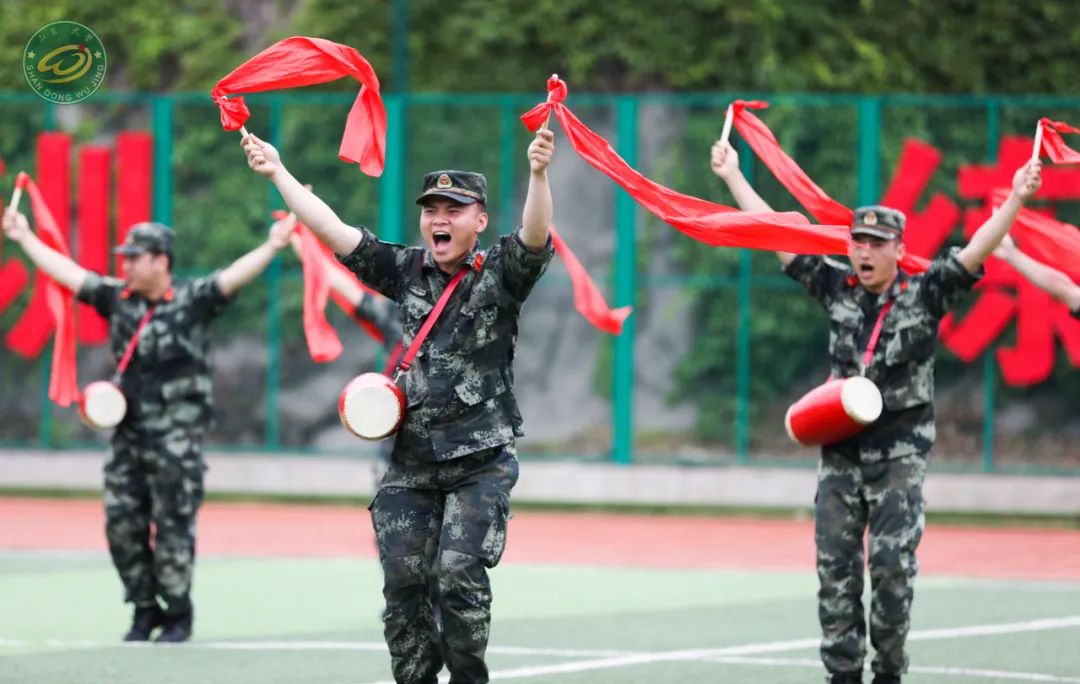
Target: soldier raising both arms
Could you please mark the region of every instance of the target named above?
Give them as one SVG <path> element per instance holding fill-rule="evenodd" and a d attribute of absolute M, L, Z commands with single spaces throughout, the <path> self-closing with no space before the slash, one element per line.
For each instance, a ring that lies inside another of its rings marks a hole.
<path fill-rule="evenodd" d="M 897 683 L 909 664 L 905 649 L 917 565 L 915 553 L 925 525 L 922 490 L 929 453 L 935 438 L 933 403 L 935 344 L 940 320 L 963 292 L 970 289 L 980 275 L 982 264 L 1007 233 L 1022 205 L 1040 186 L 1040 164 L 1034 160 L 1015 172 L 1011 196 L 962 248 L 952 248 L 920 275 L 908 275 L 897 267 L 905 249 L 901 239 L 906 218 L 900 211 L 880 206 L 856 208 L 851 229 L 850 266 L 820 257 L 776 252 L 786 272 L 822 304 L 830 318 L 829 356 L 833 378 L 858 376 L 861 360 L 880 319 L 880 336 L 865 374 L 880 389 L 885 407 L 881 417 L 853 438 L 822 447 L 815 515 L 815 535 L 819 581 L 819 616 L 823 633 L 821 656 L 833 684 L 861 683 L 867 631 L 862 602 L 864 568 L 863 533 L 869 528 L 869 564 L 871 580 L 870 637 L 877 653 L 872 663 L 875 684 Z M 770 211 L 739 171 L 737 155 L 731 145 L 718 143 L 712 147 L 711 168 L 726 183 L 742 210 Z"/>
<path fill-rule="evenodd" d="M 252 170 L 270 178 L 292 210 L 364 282 L 399 304 L 405 346 L 410 344 L 450 283 L 458 283 L 404 378 L 407 409 L 403 426 L 397 433 L 390 463 L 371 508 L 384 575 L 385 633 L 396 681 L 414 684 L 434 684 L 445 659 L 453 682 L 485 683 L 489 680 L 485 659 L 490 623 L 491 590 L 486 570 L 498 564 L 505 546 L 510 492 L 518 477 L 515 438 L 521 435 L 521 417 L 512 392 L 514 351 L 521 307 L 554 255 L 549 232 L 553 206 L 546 172 L 553 153 L 553 133 L 541 129 L 528 148 L 530 176 L 521 227 L 486 251 L 478 250 L 478 235 L 488 226 L 486 179 L 479 173 L 447 170 L 426 175 L 418 200 L 423 249 L 381 242 L 368 229 L 349 226 L 286 170 L 275 148 L 250 135 L 242 143 Z M 428 590 L 428 569 L 437 563 L 442 628 L 440 636 Z"/>
<path fill-rule="evenodd" d="M 193 281 L 173 282 L 173 230 L 159 223 L 141 223 L 131 227 L 124 244 L 113 250 L 123 256 L 124 281 L 91 272 L 42 243 L 32 232 L 24 215 L 9 209 L 3 217 L 3 230 L 41 270 L 109 320 L 111 350 L 118 361 L 131 346 L 130 361 L 119 380 L 127 402 L 127 413 L 112 435 L 112 453 L 105 465 L 104 495 L 107 539 L 111 556 L 125 588 L 126 600 L 135 605 L 133 623 L 124 640 L 145 642 L 159 626 L 158 642 L 183 642 L 192 635 L 193 609 L 190 594 L 194 561 L 196 512 L 202 500 L 204 464 L 200 445 L 212 413 L 212 383 L 208 352 L 208 325 L 221 314 L 237 290 L 259 275 L 288 241 L 289 227 L 280 222 L 271 229 L 268 240 L 221 271 Z M 151 545 L 151 521 L 156 531 Z"/>

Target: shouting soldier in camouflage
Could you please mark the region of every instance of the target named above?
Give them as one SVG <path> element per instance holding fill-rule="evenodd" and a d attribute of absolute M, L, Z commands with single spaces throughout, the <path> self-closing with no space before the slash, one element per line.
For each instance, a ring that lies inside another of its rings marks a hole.
<path fill-rule="evenodd" d="M 130 229 L 124 244 L 113 250 L 123 257 L 124 281 L 90 272 L 42 243 L 32 232 L 24 215 L 9 209 L 3 217 L 3 230 L 41 270 L 109 320 L 111 352 L 119 360 L 132 343 L 135 349 L 119 381 L 129 409 L 112 436 L 112 454 L 105 464 L 104 495 L 107 539 L 112 559 L 125 588 L 127 601 L 135 605 L 132 625 L 124 641 L 146 641 L 159 626 L 158 642 L 184 642 L 192 635 L 193 607 L 190 595 L 194 561 L 196 512 L 202 500 L 204 464 L 200 445 L 212 414 L 212 383 L 208 352 L 208 325 L 221 314 L 237 290 L 260 274 L 279 250 L 288 244 L 288 228 L 279 222 L 271 229 L 269 239 L 225 269 L 191 282 L 173 282 L 173 230 L 159 223 L 139 223 Z M 156 532 L 151 544 L 151 522 Z"/>
<path fill-rule="evenodd" d="M 490 680 L 484 659 L 489 636 L 491 592 L 487 571 L 499 562 L 505 545 L 510 492 L 518 477 L 515 438 L 521 435 L 521 418 L 512 391 L 514 350 L 521 307 L 554 255 L 548 229 L 553 211 L 546 170 L 553 154 L 553 133 L 541 129 L 528 148 L 530 174 L 521 227 L 486 251 L 478 250 L 478 236 L 488 225 L 486 181 L 482 174 L 458 171 L 428 173 L 417 201 L 421 206 L 420 229 L 426 247 L 414 248 L 379 241 L 368 229 L 349 226 L 285 169 L 275 148 L 249 135 L 242 142 L 251 168 L 270 179 L 296 214 L 363 281 L 399 304 L 405 344 L 410 344 L 450 280 L 464 269 L 465 274 L 405 377 L 406 417 L 395 441 L 389 468 L 370 507 L 384 574 L 385 634 L 397 683 L 434 684 L 445 660 L 454 684 L 480 684 Z M 433 562 L 437 563 L 442 622 L 441 639 L 429 596 L 427 577 Z"/>
<path fill-rule="evenodd" d="M 925 526 L 922 490 L 929 455 L 934 441 L 934 356 L 939 320 L 980 277 L 982 264 L 1007 233 L 1022 205 L 1040 187 L 1040 164 L 1035 160 L 1016 171 L 1010 198 L 978 230 L 965 247 L 948 249 L 924 274 L 910 275 L 899 269 L 905 215 L 883 206 L 862 207 L 854 211 L 847 265 L 822 257 L 777 252 L 786 274 L 804 286 L 824 307 L 830 319 L 829 356 L 833 378 L 860 375 L 861 358 L 884 307 L 890 302 L 866 376 L 880 388 L 885 406 L 880 418 L 856 436 L 822 448 L 815 514 L 815 535 L 819 583 L 819 617 L 823 633 L 821 656 L 832 684 L 861 683 L 866 646 L 866 627 L 862 599 L 864 575 L 863 535 L 869 528 L 869 569 L 871 581 L 870 638 L 876 652 L 871 666 L 875 684 L 897 683 L 909 664 L 905 649 L 917 565 L 915 553 Z M 717 142 L 711 150 L 712 171 L 725 182 L 743 211 L 772 211 L 739 171 L 737 154 L 730 145 Z"/>

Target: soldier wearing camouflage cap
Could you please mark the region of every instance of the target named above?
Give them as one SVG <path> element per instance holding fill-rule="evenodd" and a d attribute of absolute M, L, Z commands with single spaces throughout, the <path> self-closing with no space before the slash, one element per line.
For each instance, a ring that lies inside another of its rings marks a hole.
<path fill-rule="evenodd" d="M 125 589 L 125 600 L 134 604 L 134 618 L 124 641 L 147 641 L 159 627 L 158 642 L 181 642 L 191 638 L 193 627 L 193 607 L 190 594 L 194 562 L 196 514 L 203 498 L 202 439 L 211 417 L 212 382 L 207 340 L 209 324 L 222 313 L 238 290 L 262 272 L 279 250 L 287 244 L 288 231 L 283 222 L 274 225 L 267 241 L 219 272 L 192 281 L 175 282 L 172 273 L 174 231 L 159 222 L 132 225 L 123 244 L 113 250 L 123 257 L 123 280 L 91 272 L 42 243 L 29 228 L 25 216 L 9 209 L 3 217 L 3 229 L 43 272 L 93 308 L 109 322 L 111 352 L 118 361 L 133 343 L 132 359 L 119 381 L 129 409 L 111 438 L 112 452 L 105 465 L 104 484 L 106 535 L 112 559 Z M 156 532 L 151 542 L 151 522 Z"/>
<path fill-rule="evenodd" d="M 898 684 L 909 663 L 905 649 L 917 563 L 915 553 L 925 526 L 922 491 L 929 454 L 934 442 L 934 357 L 939 321 L 980 276 L 983 263 L 1007 233 L 1024 201 L 1033 196 L 1040 184 L 1040 165 L 1035 159 L 1015 172 L 1011 196 L 962 248 L 951 248 L 932 262 L 927 272 L 911 276 L 899 268 L 905 220 L 903 213 L 881 205 L 855 209 L 846 265 L 823 257 L 776 252 L 786 272 L 822 304 L 830 320 L 829 355 L 832 378 L 845 378 L 863 374 L 878 386 L 885 406 L 880 417 L 854 437 L 822 448 L 815 507 L 819 618 L 823 634 L 820 653 L 831 683 L 848 684 L 862 683 L 867 631 L 862 599 L 864 570 L 863 537 L 868 529 L 872 597 L 869 615 L 869 636 L 877 652 L 871 664 L 875 684 Z M 739 171 L 737 154 L 729 144 L 717 142 L 711 152 L 712 171 L 725 182 L 743 211 L 772 211 Z M 868 367 L 860 365 L 878 320 L 881 332 Z"/>
<path fill-rule="evenodd" d="M 549 230 L 553 208 L 546 170 L 553 152 L 553 133 L 541 129 L 527 151 L 531 171 L 521 227 L 486 250 L 478 249 L 478 235 L 488 226 L 486 179 L 479 173 L 455 170 L 436 171 L 425 176 L 418 199 L 424 248 L 385 243 L 365 228 L 348 226 L 285 169 L 275 148 L 251 135 L 242 141 L 251 169 L 269 178 L 295 213 L 362 281 L 398 303 L 406 346 L 415 336 L 452 278 L 465 273 L 404 379 L 407 411 L 396 436 L 389 466 L 370 508 L 384 574 L 384 631 L 397 683 L 434 684 L 445 661 L 453 682 L 489 682 L 485 657 L 490 626 L 491 586 L 486 572 L 500 561 L 506 541 L 510 491 L 519 477 L 515 443 L 523 424 L 513 393 L 513 361 L 521 307 L 554 255 Z M 429 568 L 436 565 L 442 628 L 437 624 L 427 585 Z"/>

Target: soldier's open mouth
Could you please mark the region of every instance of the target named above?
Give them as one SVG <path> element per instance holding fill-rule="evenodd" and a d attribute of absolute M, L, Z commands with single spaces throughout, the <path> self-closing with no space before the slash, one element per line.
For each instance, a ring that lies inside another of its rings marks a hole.
<path fill-rule="evenodd" d="M 872 273 L 874 269 L 873 265 L 867 264 L 861 264 L 859 267 L 860 272 L 867 273 Z"/>
<path fill-rule="evenodd" d="M 451 237 L 449 233 L 444 231 L 437 231 L 433 233 L 433 241 L 436 246 L 442 246 L 450 243 Z"/>

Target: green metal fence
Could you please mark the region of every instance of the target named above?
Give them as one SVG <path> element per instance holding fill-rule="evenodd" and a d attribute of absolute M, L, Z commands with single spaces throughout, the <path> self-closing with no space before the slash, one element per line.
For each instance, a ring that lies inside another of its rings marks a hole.
<path fill-rule="evenodd" d="M 814 117 L 799 112 L 823 112 L 843 123 L 820 129 L 842 137 L 851 162 L 851 188 L 832 193 L 844 202 L 876 203 L 908 120 L 918 121 L 922 133 L 933 138 L 938 115 L 949 123 L 943 141 L 933 141 L 949 156 L 949 137 L 978 129 L 981 151 L 964 150 L 964 161 L 994 163 L 1001 132 L 1026 133 L 1039 115 L 1051 111 L 1066 119 L 1080 111 L 1080 98 L 1041 96 L 1019 97 L 989 96 L 854 95 L 712 93 L 627 95 L 573 94 L 568 103 L 576 112 L 593 112 L 608 129 L 613 145 L 630 164 L 667 183 L 662 169 L 642 167 L 642 143 L 655 129 L 643 129 L 642 112 L 658 108 L 680 118 L 684 134 L 694 125 L 719 128 L 725 106 L 737 96 L 770 99 L 774 109 L 763 115 L 786 145 L 784 120 L 812 130 Z M 372 183 L 380 236 L 391 241 L 408 241 L 410 191 L 428 151 L 424 141 L 435 117 L 454 114 L 446 134 L 469 121 L 482 121 L 483 136 L 447 144 L 472 153 L 484 148 L 483 167 L 492 181 L 494 221 L 503 234 L 514 227 L 512 210 L 524 181 L 523 149 L 526 138 L 517 116 L 543 98 L 541 94 L 416 94 L 385 94 L 388 118 L 387 157 L 384 175 Z M 604 226 L 614 241 L 613 258 L 601 283 L 613 306 L 640 305 L 642 293 L 665 288 L 698 292 L 703 288 L 734 296 L 734 404 L 723 452 L 737 463 L 766 460 L 752 448 L 755 436 L 751 407 L 755 376 L 769 369 L 753 368 L 754 293 L 787 292 L 794 286 L 757 266 L 759 257 L 744 249 L 738 252 L 733 274 L 703 279 L 702 274 L 655 275 L 640 265 L 651 253 L 639 246 L 647 218 L 628 195 L 617 189 L 613 195 L 613 226 Z M 176 158 L 178 136 L 214 136 L 236 163 L 236 135 L 220 131 L 215 108 L 205 94 L 102 94 L 90 100 L 104 118 L 133 119 L 153 132 L 155 143 L 153 213 L 156 220 L 172 224 L 187 210 L 188 200 L 177 192 L 177 173 L 187 173 L 185 162 Z M 297 281 L 296 269 L 278 259 L 265 274 L 265 376 L 261 411 L 266 415 L 260 440 L 246 440 L 237 446 L 269 450 L 299 446 L 283 444 L 280 415 L 283 351 L 283 303 Z M 607 441 L 589 455 L 627 464 L 639 459 L 635 414 L 635 365 L 643 362 L 636 349 L 638 315 L 629 318 L 623 335 L 610 342 L 610 355 L 597 357 L 610 366 L 610 416 Z M 353 101 L 352 93 L 296 92 L 247 98 L 255 113 L 249 127 L 280 148 L 288 162 L 301 141 L 306 120 L 323 112 L 343 112 Z M 1002 468 L 995 460 L 995 417 L 1000 387 L 992 353 L 983 360 L 983 395 L 978 468 L 988 471 Z M 26 131 L 63 127 L 58 109 L 25 93 L 0 93 L 0 115 L 24 119 Z M 86 438 L 54 435 L 54 412 L 45 397 L 49 365 L 42 363 L 39 381 L 41 396 L 36 443 L 46 447 L 68 447 Z M 0 152 L 10 167 L 31 161 L 32 147 L 26 140 L 0 139 Z M 741 158 L 746 172 L 761 181 L 764 176 L 745 147 Z M 282 206 L 277 194 L 268 184 L 261 215 Z M 328 145 L 315 155 L 333 164 L 336 148 Z M 814 158 L 793 153 L 816 179 Z M 610 181 L 595 173 L 596 192 L 610 192 Z M 32 441 L 0 432 L 8 444 L 28 444 Z M 704 157 L 710 139 L 699 136 L 694 144 Z M 707 176 L 707 167 L 700 163 L 690 175 Z M 568 290 L 566 279 L 557 279 L 550 287 Z M 558 155 L 574 155 L 568 144 L 562 144 Z M 686 149 L 686 164 L 694 164 L 694 149 Z M 772 111 L 789 116 L 772 122 Z M 578 234 L 573 239 L 579 247 L 587 236 Z M 679 167 L 677 150 L 668 165 Z M 596 345 L 609 344 L 596 332 Z M 3 357 L 9 367 L 22 361 Z M 823 352 L 825 341 L 813 341 Z M 527 423 L 543 421 L 527 415 Z"/>

